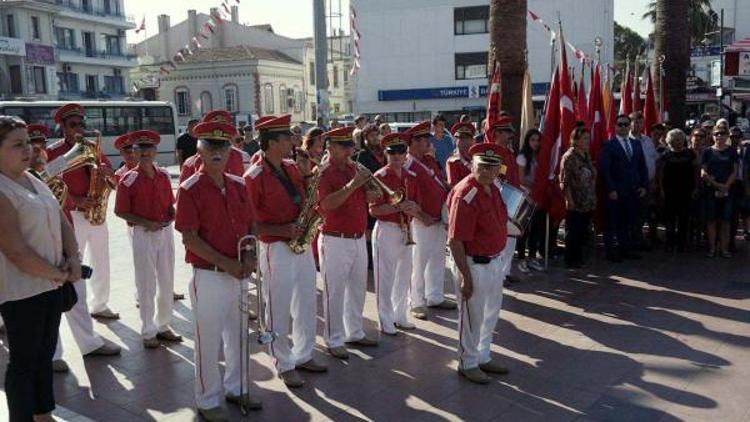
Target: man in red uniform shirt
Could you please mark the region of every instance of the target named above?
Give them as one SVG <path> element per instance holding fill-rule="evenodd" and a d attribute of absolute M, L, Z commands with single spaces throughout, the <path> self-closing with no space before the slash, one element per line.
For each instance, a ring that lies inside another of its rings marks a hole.
<path fill-rule="evenodd" d="M 500 147 L 489 142 L 471 146 L 472 173 L 456 185 L 449 195 L 449 245 L 459 276 L 457 280 L 459 303 L 459 372 L 472 382 L 483 384 L 491 382 L 486 372 L 504 374 L 507 370 L 491 361 L 489 346 L 482 344 L 481 340 L 487 333 L 492 334 L 499 316 L 499 311 L 494 310 L 494 299 L 502 296 L 503 277 L 500 255 L 505 247 L 507 238 L 507 211 L 501 195 L 501 186 L 496 182 L 502 164 Z"/>
<path fill-rule="evenodd" d="M 425 121 L 407 131 L 405 135 L 409 141 L 409 154 L 404 165 L 409 170 L 416 174 L 420 192 L 418 202 L 427 219 L 415 219 L 412 225 L 413 237 L 416 244 L 413 250 L 413 265 L 411 281 L 411 313 L 417 319 L 427 319 L 427 312 L 425 306 L 440 309 L 456 309 L 456 304 L 444 297 L 445 271 L 446 218 L 443 211 L 448 189 L 443 173 L 434 157 L 428 154 L 431 147 L 430 136 L 431 122 Z"/>
<path fill-rule="evenodd" d="M 85 212 L 95 206 L 95 200 L 87 196 L 90 185 L 90 171 L 87 167 L 66 173 L 62 178 L 68 187 L 68 196 L 64 209 L 71 218 L 82 255 L 88 250 L 90 259 L 88 261 L 95 270 L 90 282 L 93 293 L 91 300 L 91 312 L 93 317 L 108 319 L 119 319 L 119 315 L 108 308 L 107 304 L 110 292 L 110 279 L 108 233 L 107 223 L 99 225 L 92 225 L 85 217 Z M 55 122 L 61 126 L 64 138 L 49 146 L 47 151 L 49 162 L 66 153 L 74 146 L 78 138 L 83 134 L 84 122 L 84 108 L 77 104 L 71 103 L 57 109 L 54 116 Z M 101 176 L 109 178 L 115 176 L 108 158 L 102 154 L 99 158 L 101 163 L 98 169 Z M 79 299 L 84 300 L 85 295 Z"/>
<path fill-rule="evenodd" d="M 142 324 L 141 334 L 145 348 L 157 348 L 160 340 L 181 342 L 182 338 L 170 329 L 172 311 L 174 276 L 174 236 L 171 223 L 174 218 L 174 200 L 169 172 L 155 165 L 156 147 L 161 139 L 157 132 L 149 130 L 140 130 L 130 134 L 130 142 L 138 151 L 139 163 L 121 179 L 117 191 L 115 209 L 116 215 L 125 220 L 132 231 L 132 245 L 135 274 L 135 281 Z M 156 297 L 156 310 L 153 302 Z"/>
<path fill-rule="evenodd" d="M 447 160 L 446 165 L 447 181 L 451 187 L 455 186 L 458 182 L 471 173 L 471 159 L 468 153 L 469 148 L 474 144 L 475 129 L 472 123 L 463 123 L 459 122 L 454 125 L 451 130 L 457 142 L 457 148 L 455 153 Z"/>
<path fill-rule="evenodd" d="M 91 287 L 94 292 L 91 310 L 97 317 L 108 318 L 119 318 L 119 315 L 108 309 L 106 305 L 109 295 L 109 252 L 107 223 L 95 227 L 85 219 L 83 211 L 94 206 L 94 201 L 87 197 L 90 181 L 89 170 L 83 168 L 63 174 L 63 180 L 68 187 L 68 198 L 63 208 L 73 223 L 77 241 L 82 253 L 89 249 L 89 263 L 95 269 L 93 277 L 90 281 Z M 73 283 L 79 300 L 71 310 L 65 313 L 66 319 L 79 349 L 84 356 L 106 356 L 120 354 L 120 347 L 96 334 L 93 328 L 93 323 L 87 299 L 87 282 Z M 54 120 L 62 129 L 64 138 L 47 147 L 48 163 L 63 155 L 72 148 L 83 131 L 84 109 L 79 104 L 69 103 L 56 110 Z M 68 372 L 68 365 L 63 361 L 63 345 L 59 336 L 52 366 L 56 372 Z M 114 176 L 106 156 L 102 156 L 100 169 L 103 175 Z"/>
<path fill-rule="evenodd" d="M 365 189 L 365 185 L 373 175 L 365 168 L 359 168 L 350 158 L 354 150 L 354 142 L 352 138 L 353 126 L 331 130 L 323 135 L 328 144 L 329 158 L 318 168 L 321 173 L 318 191 L 321 213 L 325 220 L 318 243 L 321 273 L 324 280 L 323 298 L 325 321 L 325 339 L 330 353 L 336 358 L 348 359 L 348 352 L 344 344 L 349 343 L 365 346 L 377 346 L 377 341 L 366 336 L 362 325 L 367 279 L 367 249 L 364 235 L 367 228 L 367 202 L 375 202 L 380 192 Z"/>
<path fill-rule="evenodd" d="M 250 158 L 243 158 L 244 151 L 238 149 L 230 144 L 228 160 L 226 164 L 225 172 L 240 177 L 245 173 L 245 163 L 250 164 Z M 200 154 L 196 154 L 183 162 L 183 164 L 180 175 L 179 182 L 182 183 L 199 169 L 203 163 Z M 233 119 L 231 113 L 223 110 L 216 110 L 208 113 L 203 118 L 202 123 L 207 122 L 212 122 L 232 125 Z M 238 136 L 236 129 L 234 137 Z"/>
<path fill-rule="evenodd" d="M 119 152 L 123 160 L 123 165 L 114 172 L 114 177 L 118 185 L 123 176 L 132 169 L 137 166 L 139 160 L 136 156 L 134 151 L 133 144 L 131 141 L 130 133 L 118 136 L 114 141 L 114 146 Z"/>
<path fill-rule="evenodd" d="M 295 369 L 324 373 L 328 368 L 314 361 L 312 357 L 316 327 L 316 272 L 311 246 L 302 254 L 294 253 L 286 243 L 301 236 L 302 228 L 295 224 L 302 206 L 306 200 L 305 184 L 299 170 L 293 161 L 286 159 L 293 146 L 290 134 L 290 114 L 261 123 L 255 127 L 260 133 L 260 148 L 265 153 L 262 161 L 251 166 L 244 176 L 250 201 L 253 205 L 257 235 L 260 241 L 259 260 L 263 283 L 263 295 L 266 305 L 266 326 L 278 335 L 277 339 L 269 345 L 280 378 L 291 388 L 300 387 L 305 383 Z M 292 346 L 287 338 L 291 333 Z M 290 321 L 293 325 L 290 332 Z"/>
<path fill-rule="evenodd" d="M 46 170 L 47 156 L 46 150 L 47 144 L 47 139 L 50 135 L 49 128 L 41 124 L 33 124 L 27 126 L 27 132 L 29 136 L 29 141 L 32 147 L 32 155 L 30 165 L 30 170 L 35 176 L 41 180 L 43 180 L 42 173 Z M 0 322 L 0 328 L 2 325 Z"/>
<path fill-rule="evenodd" d="M 380 329 L 386 335 L 396 335 L 398 329 L 406 330 L 416 328 L 408 317 L 408 294 L 412 270 L 412 256 L 413 242 L 409 243 L 411 226 L 410 219 L 414 217 L 428 218 L 414 200 L 419 197 L 419 187 L 417 183 L 416 174 L 404 168 L 407 150 L 407 146 L 400 133 L 392 133 L 383 137 L 381 144 L 385 151 L 387 163 L 373 175 L 395 192 L 403 194 L 404 200 L 394 205 L 385 196 L 370 205 L 370 214 L 377 219 L 372 234 L 372 247 L 374 278 Z"/>
<path fill-rule="evenodd" d="M 190 296 L 194 315 L 195 333 L 194 360 L 196 364 L 195 398 L 199 413 L 205 418 L 212 421 L 227 420 L 227 414 L 221 406 L 222 386 L 219 369 L 219 346 L 223 341 L 226 366 L 223 383 L 223 391 L 228 402 L 238 404 L 243 400 L 247 408 L 259 409 L 262 405 L 248 396 L 240 397 L 242 374 L 240 370 L 240 344 L 241 340 L 239 298 L 252 269 L 250 259 L 244 259 L 241 264 L 237 254 L 237 246 L 240 239 L 251 233 L 253 222 L 252 209 L 243 178 L 224 172 L 229 153 L 229 141 L 236 133 L 236 128 L 226 124 L 209 122 L 196 125 L 195 132 L 199 140 L 198 151 L 202 158 L 203 164 L 198 171 L 181 184 L 177 196 L 175 228 L 182 233 L 186 252 L 186 261 L 193 266 L 193 275 L 190 285 Z"/>

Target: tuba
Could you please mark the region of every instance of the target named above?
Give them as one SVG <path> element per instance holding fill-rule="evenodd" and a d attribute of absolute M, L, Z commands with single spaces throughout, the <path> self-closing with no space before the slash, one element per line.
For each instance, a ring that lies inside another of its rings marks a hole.
<path fill-rule="evenodd" d="M 47 163 L 46 169 L 40 175 L 41 179 L 45 182 L 59 202 L 62 208 L 67 200 L 68 188 L 66 184 L 62 179 L 62 175 L 79 168 L 96 166 L 96 151 L 94 146 L 81 138 L 76 143 L 67 153 Z"/>
<path fill-rule="evenodd" d="M 112 190 L 115 189 L 116 185 L 113 179 L 102 174 L 99 168 L 101 165 L 102 156 L 101 145 L 101 133 L 98 131 L 93 131 L 96 137 L 95 146 L 95 151 L 96 165 L 92 166 L 90 174 L 90 182 L 87 197 L 93 199 L 95 203 L 93 207 L 85 211 L 84 216 L 88 222 L 95 226 L 102 225 L 105 221 L 109 196 Z"/>
<path fill-rule="evenodd" d="M 323 171 L 318 167 L 313 177 L 306 190 L 305 201 L 295 222 L 296 226 L 304 228 L 302 234 L 298 237 L 289 241 L 288 245 L 294 254 L 304 254 L 308 246 L 315 237 L 323 222 L 323 219 L 317 211 L 316 207 L 317 201 L 317 190 L 320 180 Z"/>

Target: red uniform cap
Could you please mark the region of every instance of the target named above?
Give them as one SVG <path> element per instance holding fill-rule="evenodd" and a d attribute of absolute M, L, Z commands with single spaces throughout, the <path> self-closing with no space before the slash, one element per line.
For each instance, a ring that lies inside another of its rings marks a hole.
<path fill-rule="evenodd" d="M 27 126 L 27 132 L 31 141 L 40 140 L 46 141 L 46 140 L 50 135 L 50 131 L 48 127 L 44 125 L 38 124 L 34 124 Z"/>
<path fill-rule="evenodd" d="M 54 120 L 56 124 L 62 124 L 64 120 L 70 117 L 75 116 L 84 117 L 84 110 L 82 106 L 76 103 L 69 103 L 57 109 L 54 114 Z"/>
<path fill-rule="evenodd" d="M 469 149 L 469 153 L 472 157 L 472 160 L 480 164 L 497 165 L 501 165 L 503 164 L 501 156 L 502 152 L 501 149 L 502 147 L 498 145 L 489 143 L 479 143 L 472 145 Z"/>
<path fill-rule="evenodd" d="M 354 126 L 350 126 L 348 127 L 343 127 L 334 129 L 327 132 L 322 136 L 330 142 L 347 145 L 354 145 L 353 136 Z"/>
<path fill-rule="evenodd" d="M 401 133 L 396 132 L 392 132 L 384 136 L 381 140 L 381 145 L 384 147 L 399 145 L 406 145 L 404 138 Z"/>
<path fill-rule="evenodd" d="M 145 144 L 158 145 L 160 142 L 160 134 L 152 130 L 139 130 L 130 133 L 130 137 L 133 144 Z"/>
<path fill-rule="evenodd" d="M 499 129 L 508 131 L 515 132 L 512 122 L 512 118 L 508 116 L 501 116 L 494 121 L 489 123 L 489 129 L 494 130 Z"/>
<path fill-rule="evenodd" d="M 223 110 L 215 110 L 208 113 L 203 117 L 202 122 L 216 122 L 228 124 L 233 124 L 233 118 L 232 114 L 227 111 Z"/>
<path fill-rule="evenodd" d="M 217 122 L 202 122 L 193 129 L 195 136 L 199 139 L 214 141 L 223 141 L 228 142 L 236 136 L 238 132 L 235 127 L 229 124 Z"/>
<path fill-rule="evenodd" d="M 134 145 L 130 137 L 131 133 L 130 132 L 125 134 L 124 134 L 117 137 L 114 141 L 114 146 L 117 150 L 121 150 L 125 147 Z"/>
<path fill-rule="evenodd" d="M 431 134 L 430 130 L 431 130 L 431 121 L 424 121 L 409 129 L 405 133 L 410 138 L 412 138 Z"/>
<path fill-rule="evenodd" d="M 271 115 L 267 115 L 269 116 L 264 116 L 257 119 L 254 124 L 255 124 L 256 129 L 262 124 L 267 121 L 272 120 L 277 118 L 277 116 Z"/>
<path fill-rule="evenodd" d="M 266 120 L 259 123 L 257 121 L 255 126 L 256 130 L 261 131 L 273 132 L 290 133 L 291 118 L 291 114 L 287 114 L 285 115 L 266 119 Z"/>
<path fill-rule="evenodd" d="M 451 129 L 451 133 L 452 133 L 457 137 L 464 133 L 469 135 L 473 137 L 475 135 L 476 131 L 473 124 L 469 123 L 462 123 L 460 122 L 453 125 Z"/>

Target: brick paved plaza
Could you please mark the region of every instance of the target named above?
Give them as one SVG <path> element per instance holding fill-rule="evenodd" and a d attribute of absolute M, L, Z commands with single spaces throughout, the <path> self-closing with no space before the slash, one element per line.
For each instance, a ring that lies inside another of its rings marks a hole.
<path fill-rule="evenodd" d="M 548 275 L 535 275 L 507 288 L 493 347 L 494 357 L 512 371 L 486 387 L 470 384 L 456 374 L 456 312 L 433 312 L 428 322 L 417 322 L 417 330 L 394 337 L 381 337 L 380 347 L 356 350 L 347 363 L 333 359 L 323 352 L 322 321 L 319 316 L 316 358 L 330 365 L 328 375 L 303 375 L 308 383 L 301 389 L 290 391 L 276 378 L 267 352 L 255 349 L 252 392 L 263 401 L 264 410 L 252 413 L 248 419 L 282 421 L 318 420 L 433 421 L 451 420 L 556 421 L 678 421 L 750 421 L 750 271 L 748 245 L 742 240 L 738 254 L 731 260 L 705 258 L 699 253 L 667 255 L 660 250 L 641 260 L 612 265 L 598 256 L 587 270 L 566 273 L 556 261 Z M 82 359 L 64 322 L 62 332 L 71 373 L 54 376 L 59 420 L 135 421 L 148 420 L 190 421 L 197 418 L 193 405 L 193 335 L 189 299 L 175 304 L 174 327 L 186 340 L 180 345 L 144 351 L 139 334 L 140 324 L 134 297 L 132 259 L 123 222 L 110 214 L 112 277 L 112 309 L 122 314 L 119 321 L 95 325 L 96 331 L 124 348 L 121 357 Z M 185 293 L 191 271 L 183 261 L 181 238 L 177 239 L 176 291 Z M 375 333 L 375 300 L 370 283 L 365 312 L 368 332 Z M 0 420 L 8 419 L 4 394 L 0 392 Z M 5 369 L 7 346 L 0 348 L 0 373 Z M 241 415 L 231 406 L 232 416 L 239 421 Z"/>

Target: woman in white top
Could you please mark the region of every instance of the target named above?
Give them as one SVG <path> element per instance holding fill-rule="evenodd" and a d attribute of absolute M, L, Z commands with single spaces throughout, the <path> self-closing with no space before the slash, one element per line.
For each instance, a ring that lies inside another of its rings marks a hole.
<path fill-rule="evenodd" d="M 521 272 L 527 273 L 532 269 L 538 271 L 543 271 L 544 267 L 541 262 L 537 260 L 537 253 L 543 256 L 544 250 L 545 213 L 541 208 L 537 208 L 532 215 L 529 225 L 524 233 L 517 243 L 516 248 L 519 260 L 518 267 Z M 536 129 L 529 129 L 525 135 L 519 153 L 516 158 L 522 187 L 528 192 L 532 190 L 537 170 L 537 156 L 541 143 L 541 132 Z M 528 248 L 528 258 L 526 253 Z"/>
<path fill-rule="evenodd" d="M 16 117 L 0 116 L 0 234 L 0 310 L 6 326 L 9 351 L 9 361 L 5 376 L 6 397 L 11 421 L 52 421 L 51 412 L 55 408 L 52 379 L 52 359 L 56 344 L 64 297 L 59 289 L 63 283 L 77 281 L 81 276 L 78 248 L 72 228 L 63 215 L 56 199 L 46 185 L 28 172 L 32 151 L 24 122 Z"/>

